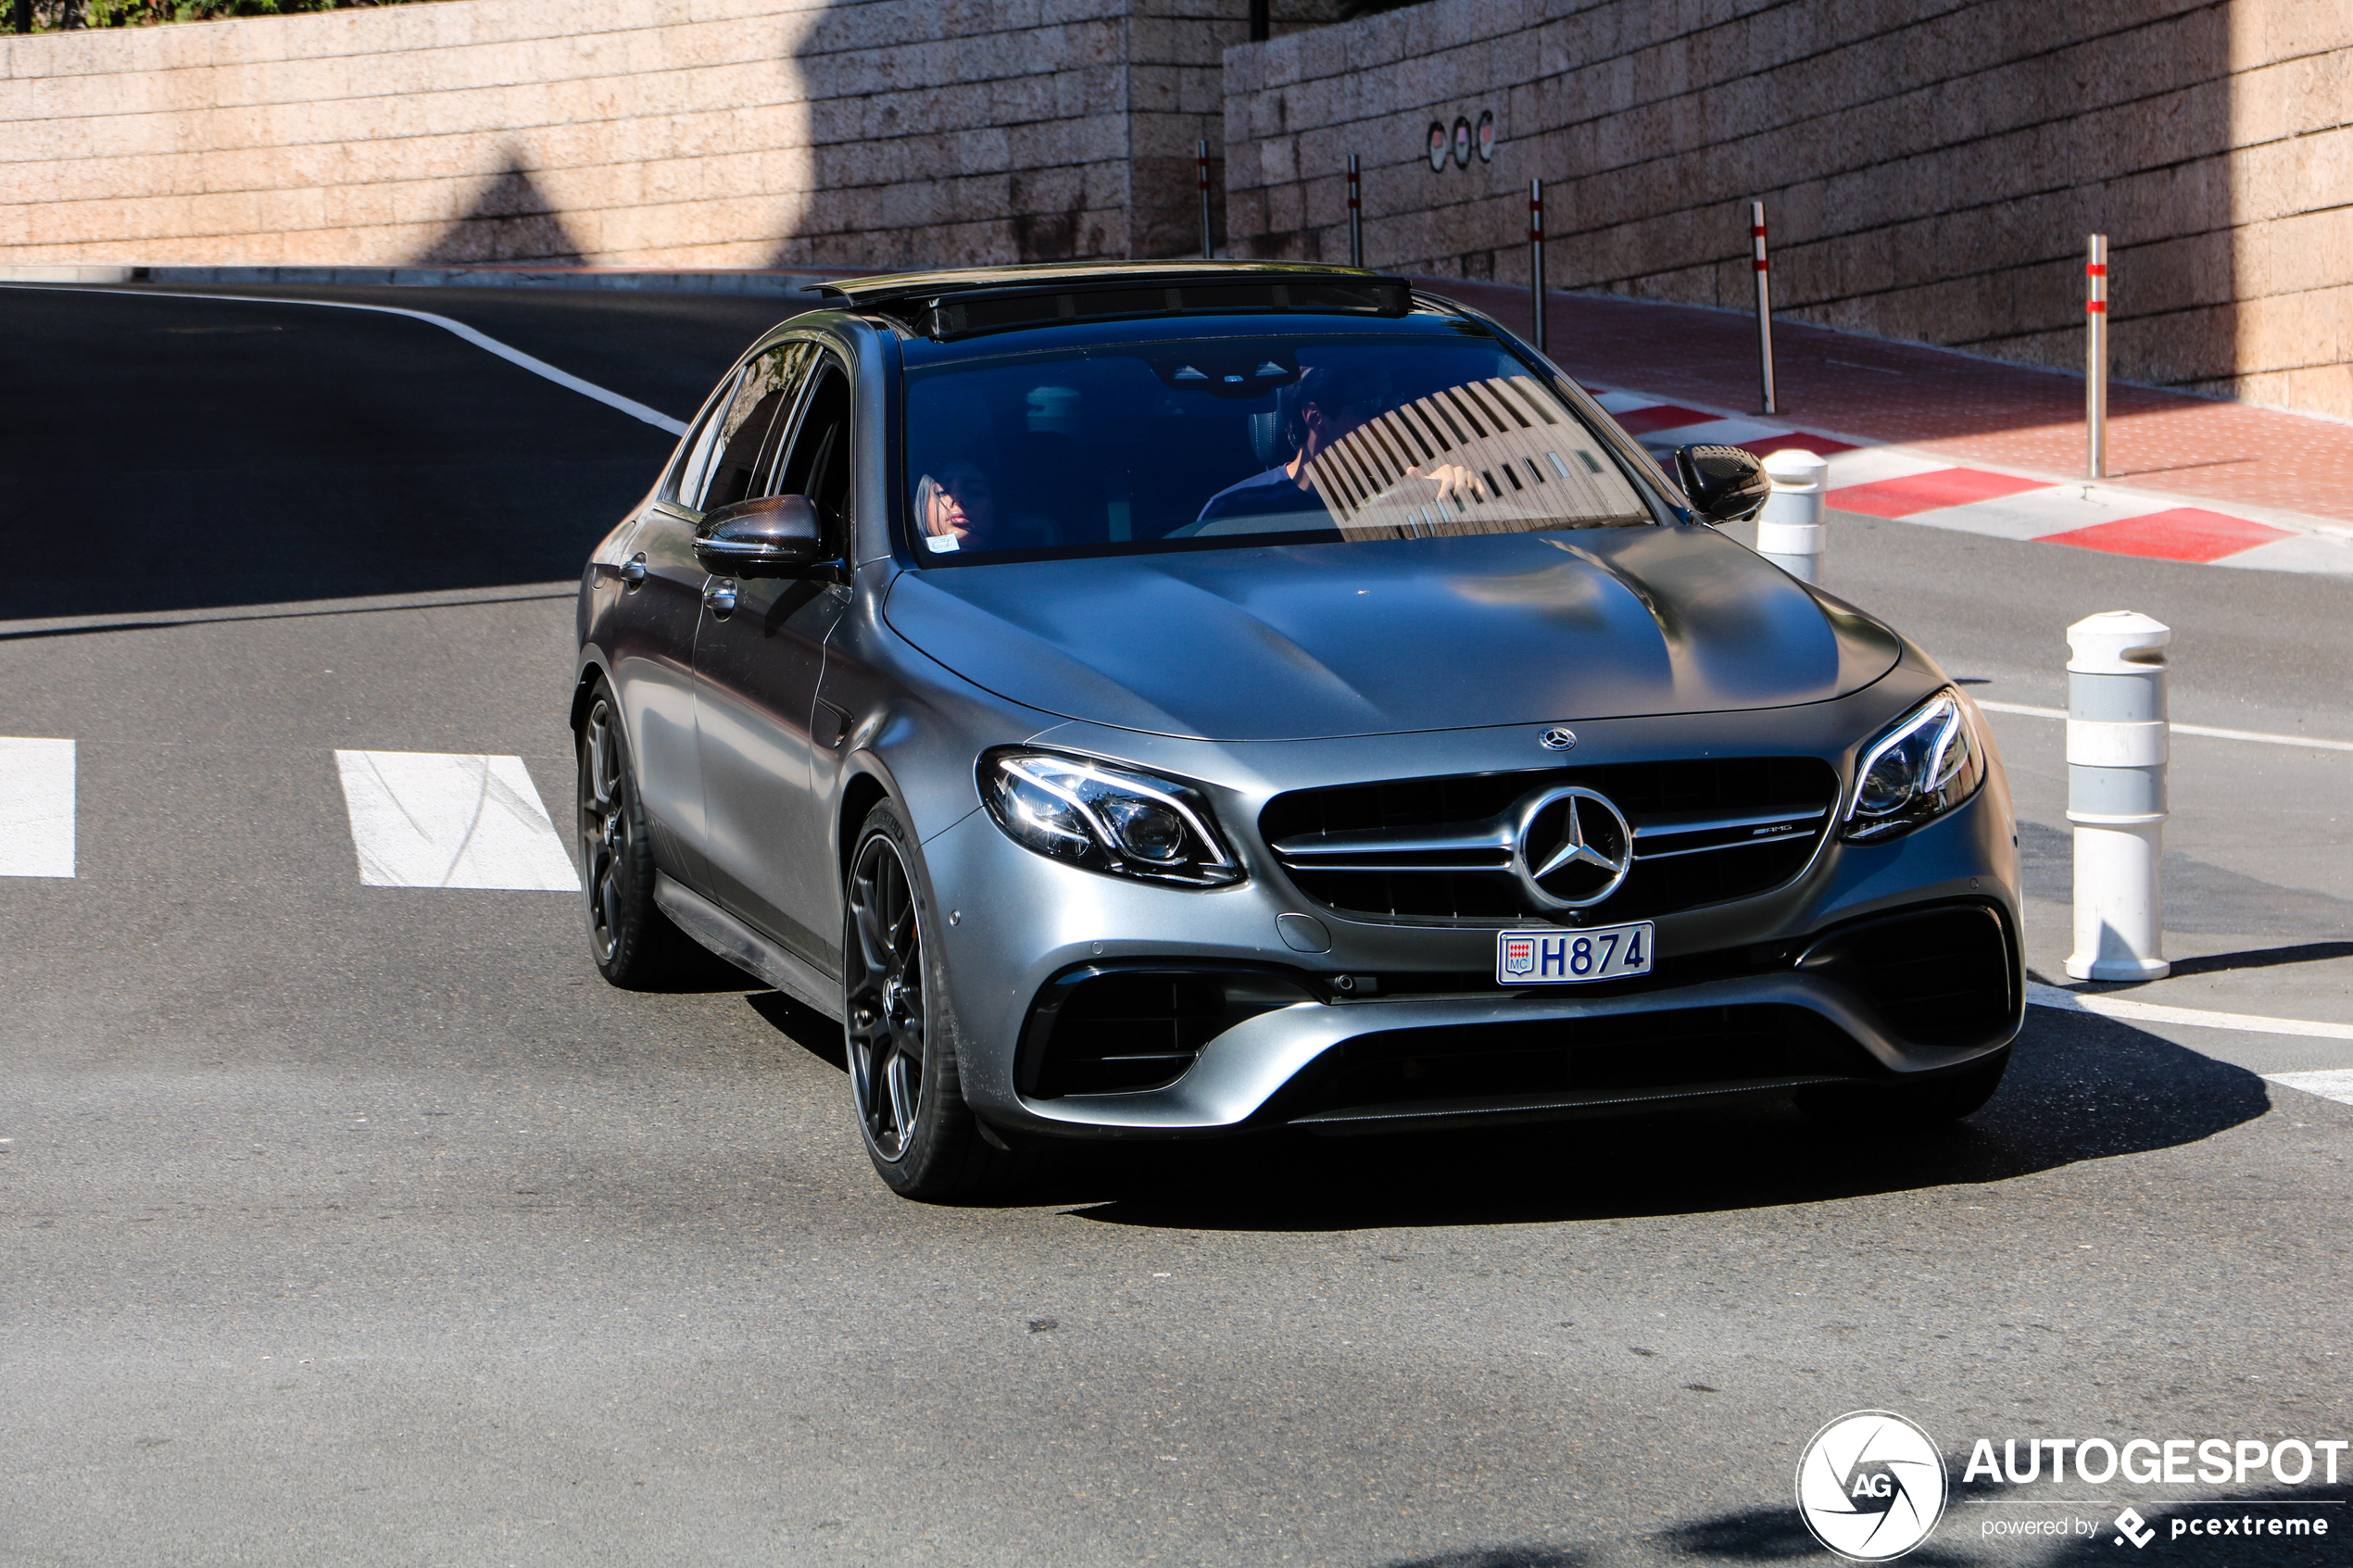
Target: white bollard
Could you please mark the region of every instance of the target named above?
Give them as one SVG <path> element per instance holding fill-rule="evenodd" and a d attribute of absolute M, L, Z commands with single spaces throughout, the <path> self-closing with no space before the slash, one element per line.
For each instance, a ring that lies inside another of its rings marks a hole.
<path fill-rule="evenodd" d="M 1756 549 L 1767 558 L 1802 581 L 1819 585 L 1822 580 L 1820 564 L 1826 543 L 1826 528 L 1822 521 L 1828 464 L 1821 456 L 1801 449 L 1784 449 L 1767 456 L 1763 466 L 1772 483 L 1772 493 L 1759 515 Z"/>
<path fill-rule="evenodd" d="M 2161 836 L 2166 817 L 2169 729 L 2165 677 L 2170 628 L 2136 611 L 2111 611 L 2089 617 L 2068 628 L 2070 699 L 2067 736 L 2069 820 L 2073 826 L 2073 952 L 2065 961 L 2066 973 L 2078 980 L 2134 981 L 2160 978 L 2171 971 L 2162 955 Z"/>

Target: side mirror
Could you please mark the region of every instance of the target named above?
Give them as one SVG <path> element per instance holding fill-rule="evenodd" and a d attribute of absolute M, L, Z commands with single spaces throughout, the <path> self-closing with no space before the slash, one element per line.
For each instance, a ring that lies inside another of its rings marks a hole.
<path fill-rule="evenodd" d="M 1703 521 L 1715 526 L 1746 520 L 1760 511 L 1772 491 L 1771 482 L 1759 458 L 1743 448 L 1727 445 L 1685 445 L 1674 454 L 1678 477 L 1693 508 Z"/>
<path fill-rule="evenodd" d="M 698 562 L 712 573 L 736 577 L 792 576 L 819 560 L 823 555 L 823 533 L 815 508 L 804 495 L 782 495 L 750 499 L 718 508 L 706 517 L 692 547 Z"/>

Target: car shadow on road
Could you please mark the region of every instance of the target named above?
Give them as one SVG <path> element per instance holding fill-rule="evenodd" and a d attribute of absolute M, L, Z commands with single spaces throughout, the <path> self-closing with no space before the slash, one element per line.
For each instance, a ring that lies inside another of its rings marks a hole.
<path fill-rule="evenodd" d="M 2112 1020 L 2032 1009 L 2000 1093 L 1972 1119 L 1946 1127 L 1880 1137 L 1827 1130 L 1782 1105 L 1496 1127 L 1449 1135 L 1322 1139 L 1289 1135 L 1203 1144 L 1112 1148 L 1066 1160 L 1013 1201 L 1070 1203 L 1074 1215 L 1103 1223 L 1205 1230 L 1317 1230 L 1615 1218 L 1729 1210 L 2002 1181 L 2075 1163 L 2192 1144 L 2263 1115 L 2271 1104 L 2259 1076 Z"/>
<path fill-rule="evenodd" d="M 749 1006 L 774 1028 L 812 1056 L 841 1072 L 849 1071 L 842 1026 L 810 1007 L 778 991 L 754 992 L 745 997 Z"/>
<path fill-rule="evenodd" d="M 1450 1551 L 1437 1556 L 1390 1560 L 1381 1564 L 1381 1568 L 1591 1568 L 1598 1561 L 1586 1550 L 1531 1545 L 1507 1545 Z"/>

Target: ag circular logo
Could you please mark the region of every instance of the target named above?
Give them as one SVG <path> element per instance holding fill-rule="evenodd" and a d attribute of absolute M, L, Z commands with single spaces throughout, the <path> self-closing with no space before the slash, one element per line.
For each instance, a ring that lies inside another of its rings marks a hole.
<path fill-rule="evenodd" d="M 1855 1562 L 1878 1562 L 1898 1558 L 1926 1539 L 1939 1520 L 1947 1499 L 1948 1479 L 1940 1450 L 1919 1425 L 1884 1411 L 1860 1411 L 1837 1418 L 1819 1430 L 1805 1449 L 1796 1474 L 1796 1501 L 1801 1517 L 1814 1537 L 1831 1551 Z"/>

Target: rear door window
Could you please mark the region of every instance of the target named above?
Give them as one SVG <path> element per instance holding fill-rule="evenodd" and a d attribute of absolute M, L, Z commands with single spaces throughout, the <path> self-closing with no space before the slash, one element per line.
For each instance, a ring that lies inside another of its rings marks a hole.
<path fill-rule="evenodd" d="M 728 375 L 714 394 L 705 416 L 686 443 L 686 454 L 661 497 L 692 509 L 700 497 L 724 416 L 732 404 L 735 389 L 740 385 L 743 372 L 739 368 Z"/>

